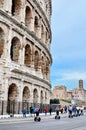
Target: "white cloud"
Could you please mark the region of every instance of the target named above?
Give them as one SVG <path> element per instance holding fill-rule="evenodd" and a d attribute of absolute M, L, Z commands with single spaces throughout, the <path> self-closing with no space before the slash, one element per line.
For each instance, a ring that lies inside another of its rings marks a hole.
<path fill-rule="evenodd" d="M 69 72 L 59 73 L 58 71 L 58 74 L 63 78 L 60 78 L 56 79 L 60 81 L 69 80 L 77 80 L 81 79 L 86 80 L 86 71 L 85 73 L 77 72 Z"/>

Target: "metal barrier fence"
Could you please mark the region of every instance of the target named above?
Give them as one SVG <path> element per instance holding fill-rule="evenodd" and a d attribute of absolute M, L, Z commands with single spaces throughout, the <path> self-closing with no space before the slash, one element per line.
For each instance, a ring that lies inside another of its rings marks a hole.
<path fill-rule="evenodd" d="M 9 101 L 8 102 L 4 101 L 0 101 L 0 115 L 7 114 L 21 114 L 23 109 L 25 108 L 27 112 L 28 115 L 30 111 L 30 106 L 34 106 L 38 104 L 36 104 L 27 102 L 23 102 Z M 44 104 L 40 103 L 39 105 L 40 107 L 40 111 L 41 113 L 45 111 L 44 110 L 45 106 L 48 110 L 49 111 L 50 106 L 52 108 L 52 112 L 56 111 L 55 110 L 56 104 Z"/>

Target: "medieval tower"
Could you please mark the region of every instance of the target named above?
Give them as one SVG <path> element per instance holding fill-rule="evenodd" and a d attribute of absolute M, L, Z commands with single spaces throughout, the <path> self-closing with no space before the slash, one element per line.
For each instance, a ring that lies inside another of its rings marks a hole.
<path fill-rule="evenodd" d="M 83 90 L 83 80 L 79 80 L 79 89 L 82 90 Z"/>
<path fill-rule="evenodd" d="M 52 11 L 51 6 L 51 0 L 0 0 L 0 114 L 7 114 L 12 113 L 16 114 L 21 112 L 23 107 L 25 107 L 28 109 L 29 104 L 49 104 L 50 94 L 50 86 L 51 88 L 50 79 L 50 66 L 52 62 L 51 54 L 50 53 L 51 33 L 50 20 Z"/>

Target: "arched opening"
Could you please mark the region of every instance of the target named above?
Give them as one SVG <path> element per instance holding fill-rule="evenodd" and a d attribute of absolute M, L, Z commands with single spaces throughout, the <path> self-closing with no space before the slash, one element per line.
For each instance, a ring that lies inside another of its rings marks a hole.
<path fill-rule="evenodd" d="M 37 35 L 39 25 L 38 21 L 38 17 L 36 16 L 35 15 L 34 26 L 34 30 Z"/>
<path fill-rule="evenodd" d="M 30 66 L 31 64 L 31 49 L 29 45 L 27 44 L 25 47 L 25 58 L 24 62 L 26 66 Z"/>
<path fill-rule="evenodd" d="M 3 32 L 2 28 L 0 28 L 0 59 L 2 54 L 3 54 L 4 44 L 4 30 Z"/>
<path fill-rule="evenodd" d="M 40 99 L 41 104 L 43 104 L 43 90 L 42 92 L 41 90 Z"/>
<path fill-rule="evenodd" d="M 28 87 L 26 87 L 28 86 L 24 87 L 23 92 L 23 101 L 24 101 L 28 102 L 30 97 L 30 91 Z"/>
<path fill-rule="evenodd" d="M 34 62 L 34 66 L 35 70 L 38 70 L 39 66 L 39 55 L 38 51 L 35 51 Z"/>
<path fill-rule="evenodd" d="M 45 92 L 45 102 L 47 99 L 47 92 Z"/>
<path fill-rule="evenodd" d="M 42 61 L 41 68 L 42 73 L 44 73 L 45 64 L 43 55 L 42 57 Z"/>
<path fill-rule="evenodd" d="M 47 57 L 46 64 L 46 76 L 49 72 L 49 69 L 50 63 L 48 58 Z"/>
<path fill-rule="evenodd" d="M 20 44 L 20 40 L 16 37 L 15 37 L 12 39 L 10 51 L 11 60 L 17 62 L 18 62 L 19 56 Z"/>
<path fill-rule="evenodd" d="M 36 87 L 33 92 L 33 103 L 36 104 L 38 103 L 38 93 Z"/>
<path fill-rule="evenodd" d="M 29 7 L 26 7 L 26 13 L 25 20 L 25 24 L 30 30 L 31 21 L 32 17 L 31 10 Z"/>
<path fill-rule="evenodd" d="M 46 44 L 48 40 L 48 33 L 49 32 L 45 31 L 45 40 Z"/>
<path fill-rule="evenodd" d="M 30 97 L 30 91 L 28 87 L 26 85 L 23 90 L 23 107 L 22 105 L 23 108 L 22 109 L 26 108 L 26 110 L 28 110 L 28 106 Z"/>
<path fill-rule="evenodd" d="M 7 113 L 11 114 L 9 113 L 14 114 L 16 114 L 18 111 L 17 112 L 18 108 L 17 110 L 18 106 L 17 102 L 18 100 L 18 95 L 19 95 L 17 86 L 15 86 L 17 85 L 13 83 L 9 86 L 8 93 L 8 100 Z"/>
<path fill-rule="evenodd" d="M 11 13 L 13 16 L 19 16 L 20 15 L 21 5 L 22 5 L 21 0 L 12 0 L 12 4 Z"/>
<path fill-rule="evenodd" d="M 41 38 L 43 42 L 44 40 L 44 28 L 42 24 L 41 29 Z"/>

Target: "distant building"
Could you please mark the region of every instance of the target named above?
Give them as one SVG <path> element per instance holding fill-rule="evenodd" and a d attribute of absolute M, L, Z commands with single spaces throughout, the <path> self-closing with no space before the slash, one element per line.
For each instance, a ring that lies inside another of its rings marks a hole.
<path fill-rule="evenodd" d="M 54 99 L 54 98 L 65 99 L 67 96 L 67 91 L 65 86 L 56 86 L 53 90 L 52 95 L 51 93 L 51 98 Z"/>
<path fill-rule="evenodd" d="M 76 99 L 84 101 L 86 100 L 86 90 L 84 90 L 83 85 L 83 80 L 79 80 L 79 87 L 77 88 L 75 88 L 71 90 L 73 98 Z"/>
<path fill-rule="evenodd" d="M 62 99 L 75 99 L 85 101 L 86 99 L 86 90 L 84 90 L 83 85 L 83 80 L 79 80 L 79 87 L 77 88 L 73 88 L 72 90 L 68 91 L 67 90 L 65 86 L 56 86 L 53 90 L 51 95 L 51 99 L 57 98 Z"/>

